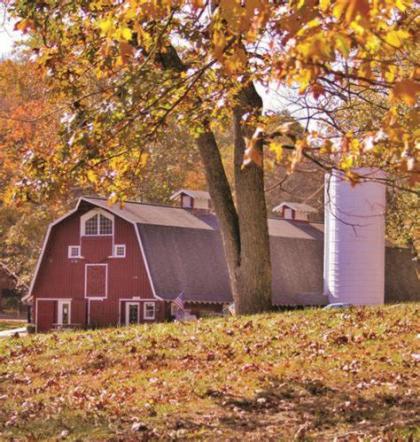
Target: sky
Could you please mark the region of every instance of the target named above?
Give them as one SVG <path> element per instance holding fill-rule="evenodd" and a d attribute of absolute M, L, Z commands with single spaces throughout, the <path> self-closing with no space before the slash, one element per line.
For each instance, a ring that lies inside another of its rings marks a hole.
<path fill-rule="evenodd" d="M 14 25 L 11 21 L 5 14 L 5 11 L 0 8 L 0 58 L 7 57 L 11 52 L 13 47 L 14 41 L 19 39 L 20 33 L 13 30 Z"/>

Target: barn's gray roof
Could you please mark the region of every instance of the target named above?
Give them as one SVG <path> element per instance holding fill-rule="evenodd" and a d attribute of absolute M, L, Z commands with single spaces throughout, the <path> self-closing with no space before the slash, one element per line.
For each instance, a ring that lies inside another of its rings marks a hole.
<path fill-rule="evenodd" d="M 176 227 L 137 224 L 157 294 L 164 299 L 173 300 L 179 293 L 184 292 L 186 300 L 197 302 L 222 302 L 227 303 L 232 301 L 227 269 L 220 235 L 217 230 L 188 229 Z M 311 241 L 312 238 L 271 236 L 271 249 L 273 272 L 273 304 L 278 305 L 317 305 L 326 303 L 326 298 L 320 294 L 322 290 L 322 241 Z"/>
<path fill-rule="evenodd" d="M 109 205 L 106 199 L 89 197 L 82 199 L 94 205 L 99 206 L 116 214 L 130 221 L 135 223 L 186 228 L 201 229 L 207 230 L 212 228 L 210 226 L 195 216 L 189 211 L 182 208 L 149 204 L 145 204 L 136 202 L 126 202 L 122 208 L 119 204 Z"/>
<path fill-rule="evenodd" d="M 142 224 L 205 230 L 218 230 L 217 217 L 211 213 L 203 213 L 197 212 L 197 214 L 190 210 L 176 207 L 140 203 L 127 201 L 122 208 L 119 204 L 109 204 L 106 199 L 93 197 L 83 197 L 83 200 L 108 210 L 130 221 L 138 224 Z M 275 218 L 270 218 L 268 222 L 270 235 L 275 236 L 308 239 L 322 239 L 323 224 L 301 222 Z"/>

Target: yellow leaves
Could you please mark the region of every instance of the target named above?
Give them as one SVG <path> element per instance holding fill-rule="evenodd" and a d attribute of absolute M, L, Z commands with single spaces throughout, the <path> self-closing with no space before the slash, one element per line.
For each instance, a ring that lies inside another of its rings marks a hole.
<path fill-rule="evenodd" d="M 148 51 L 150 47 L 153 43 L 153 39 L 149 32 L 145 31 L 143 27 L 139 24 L 137 22 L 134 26 L 134 31 L 136 32 L 137 36 L 137 41 L 140 46 L 143 46 Z"/>
<path fill-rule="evenodd" d="M 97 175 L 96 172 L 91 169 L 89 169 L 86 174 L 88 181 L 93 184 L 98 184 L 99 180 Z"/>
<path fill-rule="evenodd" d="M 303 36 L 309 30 L 320 26 L 321 23 L 319 19 L 315 18 L 315 19 L 310 20 L 306 25 L 299 30 L 296 35 L 299 36 Z"/>
<path fill-rule="evenodd" d="M 279 163 L 282 159 L 283 155 L 283 144 L 280 142 L 276 140 L 273 140 L 269 145 L 269 150 L 273 152 L 275 154 L 276 158 L 276 159 Z"/>
<path fill-rule="evenodd" d="M 369 52 L 373 53 L 378 50 L 381 46 L 381 41 L 377 36 L 373 34 L 369 34 L 366 39 L 365 47 Z"/>
<path fill-rule="evenodd" d="M 120 31 L 121 38 L 127 41 L 130 41 L 132 37 L 132 33 L 130 29 L 126 27 L 123 27 Z"/>
<path fill-rule="evenodd" d="M 349 23 L 356 19 L 358 15 L 362 17 L 369 15 L 369 4 L 368 0 L 337 0 L 333 10 L 333 14 L 336 18 L 341 19 L 344 15 L 344 22 Z"/>
<path fill-rule="evenodd" d="M 98 26 L 101 30 L 103 34 L 103 35 L 107 35 L 113 28 L 114 25 L 112 20 L 109 18 L 101 20 L 98 22 Z"/>
<path fill-rule="evenodd" d="M 413 3 L 412 0 L 396 0 L 395 3 L 395 5 L 400 11 L 405 12 L 407 8 L 412 6 Z"/>
<path fill-rule="evenodd" d="M 331 1 L 329 0 L 320 0 L 320 9 L 324 12 L 326 12 L 328 9 L 331 3 Z"/>
<path fill-rule="evenodd" d="M 409 32 L 408 32 L 404 30 L 393 30 L 389 32 L 388 32 L 385 37 L 385 41 L 392 46 L 398 48 L 400 48 L 404 43 L 410 36 Z"/>
<path fill-rule="evenodd" d="M 351 39 L 344 34 L 339 34 L 335 35 L 335 41 L 337 50 L 344 56 L 346 57 L 349 55 L 351 47 Z"/>
<path fill-rule="evenodd" d="M 117 28 L 115 23 L 114 23 L 113 19 L 109 17 L 98 21 L 97 26 L 101 31 L 102 35 L 116 40 L 123 41 L 130 41 L 132 37 L 132 33 L 131 29 L 126 26 L 121 26 Z"/>
<path fill-rule="evenodd" d="M 301 53 L 305 58 L 315 60 L 323 59 L 326 60 L 331 59 L 332 55 L 332 48 L 329 41 L 326 41 L 324 34 L 316 34 L 309 38 L 302 44 L 297 47 Z"/>
<path fill-rule="evenodd" d="M 414 106 L 416 102 L 416 98 L 419 93 L 420 95 L 420 84 L 414 80 L 410 79 L 405 79 L 396 83 L 392 91 L 392 101 L 398 101 L 404 103 L 409 106 Z"/>
<path fill-rule="evenodd" d="M 339 168 L 344 171 L 347 171 L 354 167 L 354 160 L 352 156 L 348 155 L 346 155 L 341 159 L 339 164 Z"/>
<path fill-rule="evenodd" d="M 394 82 L 398 70 L 397 66 L 393 65 L 390 65 L 386 71 L 384 75 L 385 80 L 389 82 L 390 83 Z"/>

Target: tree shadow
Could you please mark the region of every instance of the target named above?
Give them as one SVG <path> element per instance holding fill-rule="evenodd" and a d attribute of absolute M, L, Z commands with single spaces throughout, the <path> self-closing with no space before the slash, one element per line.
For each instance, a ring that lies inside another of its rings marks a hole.
<path fill-rule="evenodd" d="M 304 425 L 306 434 L 334 433 L 336 429 L 358 431 L 369 435 L 378 433 L 388 429 L 414 426 L 420 422 L 416 414 L 420 407 L 420 398 L 414 392 L 402 395 L 397 393 L 393 394 L 383 393 L 367 398 L 361 390 L 354 389 L 346 391 L 332 388 L 319 380 L 310 380 L 298 382 L 285 382 L 277 378 L 271 378 L 267 387 L 260 390 L 252 397 L 236 396 L 213 390 L 207 391 L 207 396 L 212 398 L 223 411 L 219 419 L 221 427 L 233 429 L 237 432 L 260 431 L 269 425 L 279 426 L 283 424 L 289 426 L 295 432 Z"/>

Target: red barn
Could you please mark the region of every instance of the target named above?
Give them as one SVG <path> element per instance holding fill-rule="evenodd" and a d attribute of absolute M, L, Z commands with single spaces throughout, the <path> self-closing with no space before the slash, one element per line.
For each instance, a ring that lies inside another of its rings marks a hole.
<path fill-rule="evenodd" d="M 224 306 L 232 302 L 227 269 L 216 217 L 210 210 L 196 207 L 211 207 L 210 203 L 187 201 L 184 191 L 178 194 L 182 207 L 173 207 L 127 202 L 122 209 L 119 205 L 109 205 L 104 198 L 81 197 L 75 209 L 49 226 L 28 296 L 32 303 L 33 317 L 37 330 L 41 332 L 57 327 L 98 327 L 162 321 L 171 319 L 171 301 L 183 291 L 186 306 L 191 313 L 200 316 L 213 312 L 221 313 Z M 269 222 L 273 276 L 273 304 L 281 306 L 319 305 L 327 303 L 326 297 L 322 295 L 323 255 L 323 224 L 273 218 Z M 386 290 L 395 296 L 397 288 L 404 299 L 412 299 L 413 293 L 418 294 L 418 282 L 408 252 L 399 250 L 387 250 L 390 278 Z M 404 280 L 396 287 L 394 281 L 400 266 L 404 269 Z M 207 193 L 201 192 L 198 196 L 201 200 L 209 198 Z M 197 196 L 190 192 L 190 199 Z"/>

